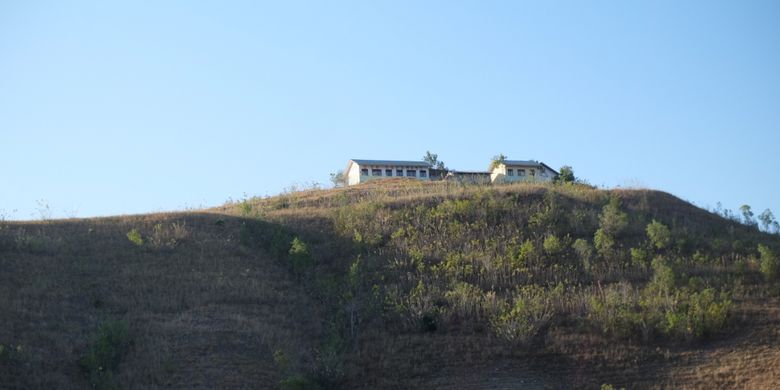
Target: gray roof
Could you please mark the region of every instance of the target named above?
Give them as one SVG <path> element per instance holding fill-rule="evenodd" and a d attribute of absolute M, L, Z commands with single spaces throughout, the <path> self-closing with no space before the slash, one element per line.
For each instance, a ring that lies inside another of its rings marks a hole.
<path fill-rule="evenodd" d="M 430 167 L 429 163 L 422 161 L 407 161 L 385 160 L 378 160 L 356 159 L 351 159 L 351 161 L 359 165 L 373 165 L 396 166 L 407 166 L 426 167 Z"/>
<path fill-rule="evenodd" d="M 550 170 L 556 175 L 558 175 L 558 172 L 546 164 L 542 162 L 531 160 L 507 160 L 503 163 L 508 166 L 525 166 L 544 167 Z"/>
<path fill-rule="evenodd" d="M 455 175 L 481 175 L 490 176 L 492 172 L 484 171 L 450 171 Z"/>
<path fill-rule="evenodd" d="M 510 165 L 529 166 L 540 166 L 541 164 L 540 162 L 531 160 L 505 160 L 503 163 L 506 165 Z"/>

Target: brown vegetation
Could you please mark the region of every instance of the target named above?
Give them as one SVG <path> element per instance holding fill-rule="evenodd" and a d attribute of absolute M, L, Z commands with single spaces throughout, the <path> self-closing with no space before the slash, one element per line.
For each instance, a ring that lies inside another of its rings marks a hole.
<path fill-rule="evenodd" d="M 702 210 L 665 193 L 645 190 L 600 190 L 578 184 L 519 184 L 487 187 L 391 180 L 341 189 L 303 191 L 262 199 L 249 199 L 202 212 L 59 221 L 0 224 L 0 386 L 35 388 L 185 387 L 190 388 L 237 387 L 327 388 L 402 387 L 598 387 L 605 383 L 632 388 L 766 386 L 778 383 L 777 330 L 780 324 L 776 271 L 777 238 Z"/>

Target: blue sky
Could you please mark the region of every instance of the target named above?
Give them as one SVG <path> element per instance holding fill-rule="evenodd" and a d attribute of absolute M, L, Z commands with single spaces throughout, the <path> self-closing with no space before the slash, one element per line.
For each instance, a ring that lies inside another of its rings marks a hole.
<path fill-rule="evenodd" d="M 273 195 L 296 183 L 327 182 L 329 173 L 345 167 L 349 158 L 420 159 L 427 149 L 437 153 L 453 169 L 485 169 L 492 155 L 503 153 L 514 159 L 539 159 L 554 167 L 573 165 L 576 174 L 599 186 L 638 185 L 664 190 L 700 205 L 736 208 L 747 202 L 758 212 L 769 207 L 780 215 L 780 174 L 780 3 L 773 1 L 693 1 L 527 2 L 515 1 L 261 2 L 251 1 L 79 2 L 7 1 L 0 4 L 0 215 L 8 219 L 37 219 L 40 199 L 51 208 L 54 217 L 113 215 L 217 205 L 244 195 Z"/>

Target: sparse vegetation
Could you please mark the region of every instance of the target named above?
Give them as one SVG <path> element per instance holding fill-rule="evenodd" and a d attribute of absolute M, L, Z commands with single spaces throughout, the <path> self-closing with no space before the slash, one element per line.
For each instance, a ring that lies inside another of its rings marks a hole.
<path fill-rule="evenodd" d="M 144 243 L 144 241 L 140 233 L 137 229 L 133 229 L 128 232 L 126 236 L 127 236 L 128 240 L 137 246 L 141 247 Z"/>
<path fill-rule="evenodd" d="M 110 320 L 102 323 L 99 328 L 86 353 L 79 362 L 80 367 L 84 373 L 91 388 L 98 389 L 112 389 L 118 387 L 118 383 L 115 381 L 114 376 L 119 366 L 131 343 L 127 324 L 119 320 Z"/>
<path fill-rule="evenodd" d="M 432 153 L 428 150 L 425 155 L 423 157 L 423 161 L 427 162 L 431 167 L 437 169 L 441 170 L 445 170 L 447 168 L 446 167 L 445 163 L 438 158 L 438 154 Z"/>
<path fill-rule="evenodd" d="M 779 265 L 778 262 L 777 257 L 773 251 L 768 247 L 762 244 L 758 244 L 758 250 L 760 254 L 760 270 L 764 277 L 766 281 L 770 282 L 776 280 L 778 275 L 778 269 Z"/>
<path fill-rule="evenodd" d="M 573 168 L 567 165 L 560 167 L 558 175 L 555 179 L 555 182 L 562 183 L 573 183 L 577 181 L 577 179 L 574 174 Z"/>
<path fill-rule="evenodd" d="M 208 212 L 59 222 L 4 223 L 0 235 L 0 265 L 4 267 L 0 319 L 12 325 L 0 331 L 0 340 L 26 345 L 24 356 L 0 358 L 5 387 L 84 387 L 84 377 L 72 378 L 64 368 L 52 376 L 30 377 L 27 367 L 43 367 L 53 355 L 62 368 L 79 361 L 90 387 L 107 387 L 130 380 L 137 387 L 194 386 L 188 377 L 207 387 L 217 387 L 226 378 L 248 386 L 295 388 L 379 387 L 436 387 L 440 367 L 484 367 L 491 362 L 541 361 L 555 365 L 559 387 L 598 387 L 602 383 L 628 385 L 620 375 L 650 361 L 668 369 L 712 339 L 738 349 L 733 332 L 764 332 L 755 310 L 771 325 L 777 278 L 777 236 L 705 211 L 660 192 L 640 190 L 601 190 L 575 182 L 563 184 L 527 183 L 487 186 L 388 180 L 354 187 L 293 192 L 270 198 L 248 198 Z M 105 324 L 94 337 L 89 321 L 109 315 L 122 315 L 124 327 Z M 575 375 L 559 359 L 577 362 L 584 369 Z M 761 348 L 772 351 L 776 344 L 769 338 L 760 338 Z M 43 330 L 28 323 L 62 324 Z M 636 377 L 650 384 L 664 378 Z M 759 217 L 763 231 L 772 226 Z M 133 323 L 131 345 L 127 325 Z"/>
<path fill-rule="evenodd" d="M 330 174 L 330 180 L 334 187 L 343 187 L 347 185 L 347 177 L 343 171 L 339 170 Z"/>

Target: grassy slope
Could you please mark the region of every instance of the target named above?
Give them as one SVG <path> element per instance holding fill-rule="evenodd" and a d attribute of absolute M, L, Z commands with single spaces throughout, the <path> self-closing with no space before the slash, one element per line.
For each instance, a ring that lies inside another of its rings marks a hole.
<path fill-rule="evenodd" d="M 189 213 L 103 219 L 14 224 L 4 226 L 4 231 L 13 235 L 26 234 L 45 238 L 29 250 L 4 249 L 0 254 L 3 271 L 0 275 L 0 339 L 2 343 L 23 346 L 18 362 L 7 362 L 1 381 L 22 388 L 82 388 L 86 385 L 77 363 L 99 323 L 109 317 L 128 321 L 133 343 L 119 371 L 118 381 L 132 388 L 174 385 L 180 388 L 254 385 L 271 388 L 283 377 L 272 361 L 273 352 L 282 345 L 305 351 L 320 330 L 317 307 L 286 270 L 262 254 L 248 251 L 238 244 L 238 219 L 230 217 Z M 147 249 L 135 247 L 125 236 L 134 227 L 145 233 L 151 231 L 153 224 L 183 221 L 190 234 L 182 244 L 173 249 Z"/>
<path fill-rule="evenodd" d="M 216 387 L 273 387 L 292 374 L 317 372 L 334 333 L 345 333 L 342 317 L 344 276 L 357 255 L 370 266 L 372 282 L 386 276 L 388 287 L 404 278 L 391 272 L 385 265 L 405 253 L 389 238 L 403 212 L 412 217 L 420 204 L 434 207 L 447 199 L 512 198 L 520 211 L 537 212 L 551 186 L 519 185 L 485 188 L 399 181 L 338 190 L 303 192 L 222 207 L 199 213 L 163 214 L 114 218 L 3 224 L 0 237 L 0 344 L 22 347 L 20 352 L 0 358 L 0 387 L 39 388 L 82 388 L 87 384 L 77 362 L 86 351 L 100 321 L 113 317 L 128 322 L 133 342 L 117 371 L 116 382 L 131 387 L 211 388 Z M 339 383 L 346 387 L 451 387 L 470 388 L 599 386 L 602 382 L 641 388 L 665 385 L 700 387 L 744 385 L 755 387 L 779 385 L 780 357 L 780 304 L 759 281 L 755 271 L 749 271 L 741 280 L 729 327 L 711 340 L 696 342 L 618 340 L 563 320 L 530 345 L 516 346 L 467 321 L 444 322 L 435 333 L 404 326 L 397 315 L 364 315 L 358 333 L 339 347 Z M 685 231 L 705 241 L 726 235 L 739 242 L 778 242 L 665 194 L 651 191 L 620 191 L 626 211 L 633 219 L 658 218 L 677 231 Z M 301 237 L 309 246 L 315 265 L 304 273 L 295 273 L 274 250 L 272 230 Z M 591 210 L 584 220 L 596 218 L 608 192 L 585 189 L 554 189 L 563 210 Z M 167 228 L 173 223 L 185 223 L 187 233 L 174 248 L 137 247 L 125 237 L 133 228 L 150 238 L 157 223 Z M 379 243 L 357 245 L 343 226 L 351 213 L 367 216 L 376 224 L 363 226 L 382 237 Z M 514 221 L 485 217 L 487 229 L 511 231 Z M 621 239 L 632 245 L 642 239 L 643 229 L 631 228 Z M 285 368 L 274 362 L 274 351 L 283 351 L 291 361 Z M 728 273 L 727 269 L 702 268 L 691 273 Z M 571 235 L 592 236 L 592 227 L 586 226 Z M 635 283 L 643 283 L 647 276 L 638 275 Z"/>

